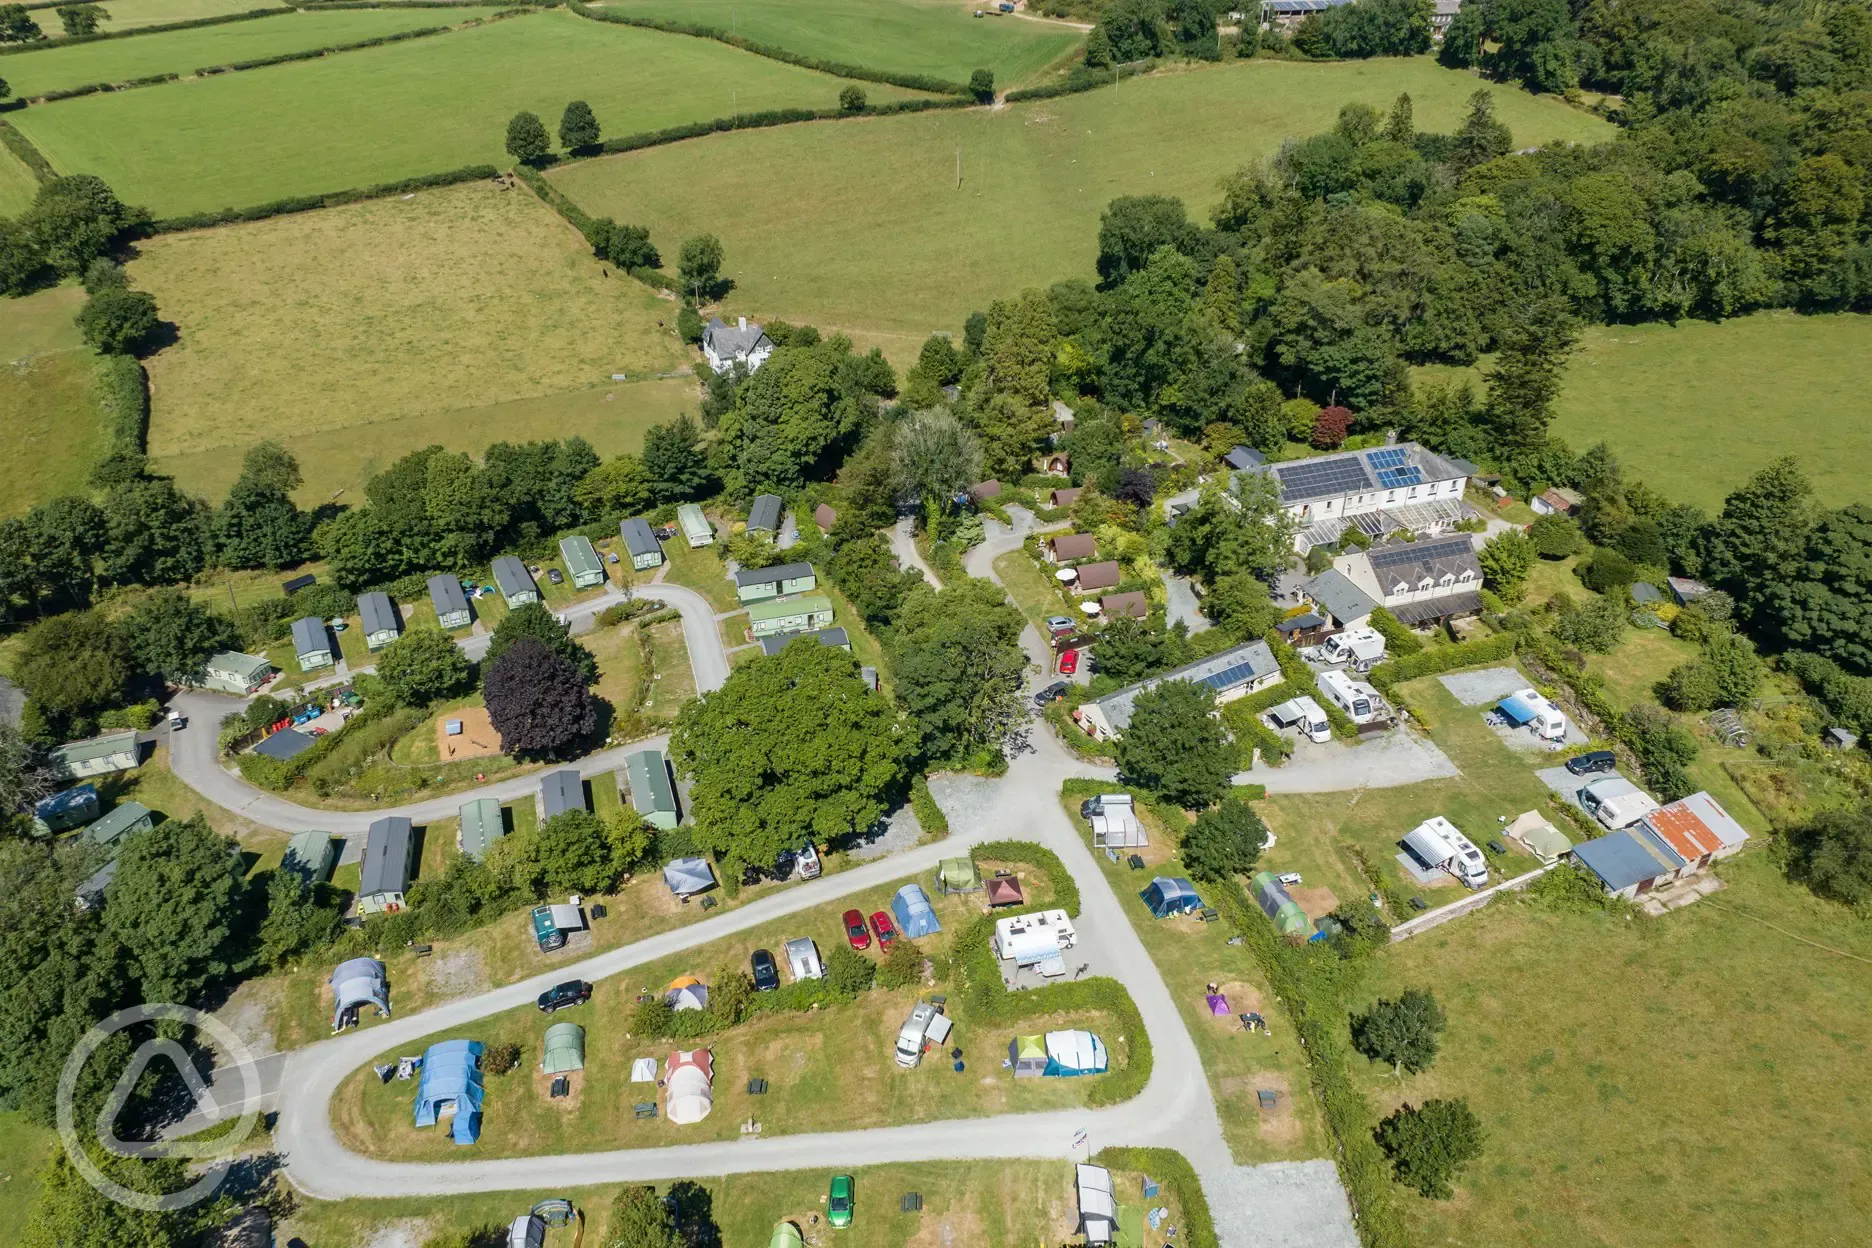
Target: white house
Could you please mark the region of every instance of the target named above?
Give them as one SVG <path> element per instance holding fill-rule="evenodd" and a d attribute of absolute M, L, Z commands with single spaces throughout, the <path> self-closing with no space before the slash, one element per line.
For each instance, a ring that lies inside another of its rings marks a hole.
<path fill-rule="evenodd" d="M 1081 728 L 1096 739 L 1110 740 L 1123 734 L 1129 726 L 1136 699 L 1140 694 L 1167 681 L 1185 681 L 1211 689 L 1221 704 L 1263 689 L 1281 679 L 1280 669 L 1266 641 L 1255 640 L 1148 680 L 1127 686 L 1081 706 L 1072 715 Z"/>
<path fill-rule="evenodd" d="M 1413 626 L 1479 610 L 1483 576 L 1470 534 L 1458 533 L 1446 537 L 1412 542 L 1394 541 L 1336 556 L 1331 568 L 1406 624 Z"/>
<path fill-rule="evenodd" d="M 1468 476 L 1464 468 L 1414 442 L 1254 466 L 1237 473 L 1236 479 L 1252 472 L 1271 476 L 1277 484 L 1283 509 L 1299 523 L 1295 546 L 1302 555 L 1313 546 L 1334 544 L 1349 524 L 1377 539 L 1400 529 L 1420 534 L 1446 531 L 1464 516 L 1463 495 Z"/>
<path fill-rule="evenodd" d="M 702 348 L 710 366 L 716 373 L 727 373 L 735 364 L 742 364 L 750 372 L 757 370 L 773 352 L 775 345 L 758 323 L 751 323 L 744 317 L 740 317 L 736 326 L 729 326 L 719 318 L 713 318 L 704 329 Z"/>

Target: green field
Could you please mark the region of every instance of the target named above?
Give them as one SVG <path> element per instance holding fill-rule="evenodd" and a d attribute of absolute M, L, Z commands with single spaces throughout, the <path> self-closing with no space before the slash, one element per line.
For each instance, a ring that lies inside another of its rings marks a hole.
<path fill-rule="evenodd" d="M 110 16 L 99 29 L 105 33 L 278 7 L 274 0 L 113 0 L 105 7 Z M 49 39 L 59 39 L 63 34 L 62 24 L 53 9 L 38 9 L 29 14 L 40 26 Z"/>
<path fill-rule="evenodd" d="M 1872 979 L 1872 930 L 1787 883 L 1759 849 L 1722 868 L 1729 889 L 1656 921 L 1558 914 L 1526 904 L 1496 904 L 1382 953 L 1365 999 L 1414 986 L 1431 986 L 1450 1017 L 1440 1056 L 1429 1072 L 1402 1080 L 1355 1057 L 1352 1066 L 1382 1115 L 1399 1101 L 1442 1095 L 1466 1095 L 1490 1135 L 1451 1202 L 1428 1202 L 1397 1188 L 1421 1245 L 1539 1244 L 1546 1248 L 1646 1248 L 1745 1243 L 1825 1245 L 1863 1243 L 1872 1206 L 1862 1180 L 1872 1143 L 1872 1095 L 1859 1075 L 1872 1042 L 1872 1018 L 1863 1007 Z"/>
<path fill-rule="evenodd" d="M 85 300 L 83 290 L 72 287 L 42 291 L 21 299 L 0 299 L 0 438 L 0 452 L 10 464 L 33 464 L 32 472 L 16 473 L 0 506 L 0 514 L 15 514 L 58 494 L 82 490 L 88 472 L 106 447 L 107 436 L 96 410 L 92 387 L 95 356 L 81 341 L 72 319 Z"/>
<path fill-rule="evenodd" d="M 18 216 L 30 206 L 39 189 L 39 182 L 33 171 L 4 145 L 0 145 L 0 217 Z"/>
<path fill-rule="evenodd" d="M 993 3 L 974 4 L 953 0 L 615 0 L 606 6 L 611 12 L 714 27 L 753 41 L 832 62 L 905 74 L 924 74 L 965 84 L 974 70 L 987 67 L 994 73 L 997 89 L 1005 90 L 1029 83 L 1079 45 L 1083 32 L 1063 24 L 974 15 L 979 8 L 993 9 Z"/>
<path fill-rule="evenodd" d="M 1206 220 L 1220 178 L 1243 164 L 1273 154 L 1284 138 L 1328 129 L 1341 105 L 1354 99 L 1385 107 L 1402 90 L 1411 94 L 1420 128 L 1453 130 L 1479 80 L 1422 58 L 1333 64 L 1239 62 L 1155 76 L 1080 95 L 1013 106 L 719 136 L 567 167 L 552 177 L 588 211 L 648 225 L 656 236 L 704 227 L 724 239 L 737 310 L 853 332 L 907 364 L 929 331 L 958 329 L 968 313 L 1028 286 L 1094 276 L 1096 225 L 1106 203 L 1119 195 L 1161 193 L 1185 197 L 1195 218 Z M 1497 114 L 1512 127 L 1517 143 L 1610 138 L 1612 128 L 1553 99 L 1496 87 Z"/>
<path fill-rule="evenodd" d="M 158 466 L 192 488 L 217 498 L 233 482 L 246 447 L 263 438 L 278 438 L 302 460 L 308 504 L 351 490 L 405 452 L 435 443 L 477 454 L 492 442 L 585 435 L 603 455 L 636 449 L 646 428 L 695 403 L 694 379 L 608 381 L 617 371 L 645 377 L 686 367 L 687 354 L 673 333 L 673 305 L 595 264 L 578 234 L 528 191 L 477 183 L 144 241 L 130 271 L 180 329 L 179 341 L 146 361 L 154 385 L 150 448 Z"/>
<path fill-rule="evenodd" d="M 450 9 L 434 12 L 414 10 L 383 10 L 316 12 L 287 11 L 276 17 L 123 39 L 61 46 L 0 58 L 0 70 L 16 96 L 25 98 L 92 83 L 113 83 L 165 73 L 191 74 L 198 68 L 379 37 L 413 29 L 454 24 L 491 15 L 496 9 Z"/>
<path fill-rule="evenodd" d="M 559 10 L 509 19 L 435 40 L 420 40 L 256 71 L 71 100 L 14 114 L 14 124 L 29 136 L 57 169 L 98 173 L 127 201 L 144 204 L 160 216 L 237 206 L 388 181 L 483 162 L 509 164 L 503 149 L 506 122 L 518 110 L 535 110 L 553 130 L 567 100 L 588 100 L 606 135 L 630 134 L 694 121 L 782 107 L 832 107 L 845 80 L 789 66 L 710 41 L 588 21 Z M 875 102 L 912 94 L 876 85 L 866 87 Z"/>

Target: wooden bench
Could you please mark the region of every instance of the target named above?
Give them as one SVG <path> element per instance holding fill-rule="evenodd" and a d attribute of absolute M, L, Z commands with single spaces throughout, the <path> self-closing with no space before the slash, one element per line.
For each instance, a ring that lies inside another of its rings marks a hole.
<path fill-rule="evenodd" d="M 658 1107 L 655 1101 L 635 1103 L 633 1107 L 634 1111 L 634 1117 L 639 1120 L 656 1118 L 658 1113 Z"/>
<path fill-rule="evenodd" d="M 751 1096 L 765 1095 L 769 1086 L 768 1081 L 763 1078 L 756 1077 L 749 1079 L 746 1088 L 747 1094 Z"/>

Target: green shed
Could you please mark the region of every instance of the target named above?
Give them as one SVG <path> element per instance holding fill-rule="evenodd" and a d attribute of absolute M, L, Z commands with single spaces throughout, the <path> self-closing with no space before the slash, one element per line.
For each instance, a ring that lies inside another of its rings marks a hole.
<path fill-rule="evenodd" d="M 607 579 L 604 563 L 590 539 L 582 535 L 575 534 L 560 540 L 558 548 L 574 588 L 584 589 L 604 584 Z"/>
<path fill-rule="evenodd" d="M 796 597 L 752 603 L 748 608 L 750 633 L 756 638 L 821 629 L 831 626 L 834 614 L 831 601 L 824 595 L 810 594 Z"/>

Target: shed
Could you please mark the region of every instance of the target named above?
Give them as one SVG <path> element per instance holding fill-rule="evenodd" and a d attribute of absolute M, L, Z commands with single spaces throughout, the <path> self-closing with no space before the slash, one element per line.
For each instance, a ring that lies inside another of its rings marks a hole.
<path fill-rule="evenodd" d="M 1711 593 L 1711 587 L 1702 581 L 1693 578 L 1679 577 L 1668 577 L 1667 582 L 1673 597 L 1679 605 L 1687 605 Z"/>
<path fill-rule="evenodd" d="M 381 1017 L 389 1017 L 391 1012 L 385 964 L 375 958 L 359 957 L 342 962 L 330 976 L 329 983 L 333 993 L 334 1007 L 332 1028 L 336 1031 L 355 1022 L 358 1011 L 366 1004 L 373 1006 Z"/>
<path fill-rule="evenodd" d="M 765 534 L 771 537 L 779 532 L 783 501 L 779 495 L 763 494 L 753 499 L 745 529 L 748 534 Z"/>
<path fill-rule="evenodd" d="M 829 533 L 836 523 L 838 511 L 827 504 L 821 503 L 814 509 L 813 518 L 816 525 L 824 532 Z"/>
<path fill-rule="evenodd" d="M 1517 817 L 1506 829 L 1506 835 L 1524 846 L 1543 863 L 1552 864 L 1572 849 L 1572 842 L 1561 833 L 1540 812 L 1530 810 Z"/>
<path fill-rule="evenodd" d="M 1283 936 L 1305 938 L 1311 931 L 1311 922 L 1300 906 L 1294 901 L 1273 872 L 1263 871 L 1252 876 L 1251 891 L 1257 903 Z"/>
<path fill-rule="evenodd" d="M 321 618 L 308 616 L 295 620 L 291 626 L 291 635 L 297 660 L 303 672 L 333 665 L 335 660 L 326 622 Z"/>
<path fill-rule="evenodd" d="M 49 796 L 37 802 L 34 808 L 34 830 L 37 835 L 44 836 L 82 826 L 96 819 L 100 809 L 98 794 L 94 785 L 86 783 Z"/>
<path fill-rule="evenodd" d="M 964 893 L 981 891 L 983 886 L 980 871 L 972 860 L 966 857 L 956 857 L 940 860 L 936 874 L 935 881 L 938 892 L 943 894 Z"/>
<path fill-rule="evenodd" d="M 672 860 L 664 867 L 662 875 L 663 881 L 673 894 L 684 897 L 705 891 L 715 886 L 716 881 L 710 866 L 705 859 L 698 857 L 686 857 Z"/>
<path fill-rule="evenodd" d="M 1036 1034 L 1023 1036 L 1017 1035 L 1009 1042 L 1009 1061 L 1015 1078 L 1042 1077 L 1046 1072 L 1047 1060 L 1044 1035 Z"/>
<path fill-rule="evenodd" d="M 986 885 L 987 903 L 992 908 L 1023 904 L 1024 895 L 1021 884 L 1017 878 L 1010 876 L 996 876 L 987 880 Z"/>
<path fill-rule="evenodd" d="M 293 728 L 287 728 L 271 734 L 255 745 L 253 752 L 283 762 L 298 756 L 314 746 L 317 739 L 306 733 L 302 733 Z"/>
<path fill-rule="evenodd" d="M 479 1061 L 486 1047 L 479 1041 L 457 1039 L 435 1043 L 425 1051 L 414 1102 L 414 1122 L 417 1127 L 433 1126 L 446 1117 L 451 1119 L 451 1136 L 457 1145 L 471 1144 L 478 1140 L 485 1093 Z"/>
<path fill-rule="evenodd" d="M 492 568 L 493 577 L 497 588 L 510 608 L 514 608 L 538 602 L 540 597 L 537 585 L 524 563 L 515 556 L 501 556 L 493 561 Z"/>
<path fill-rule="evenodd" d="M 1075 1167 L 1077 1202 L 1079 1213 L 1077 1231 L 1084 1235 L 1088 1244 L 1105 1244 L 1114 1242 L 1117 1232 L 1117 1209 L 1110 1172 L 1106 1168 L 1078 1163 Z"/>
<path fill-rule="evenodd" d="M 1641 605 L 1657 604 L 1664 602 L 1664 596 L 1655 586 L 1647 582 L 1636 582 L 1631 587 L 1630 591 L 1634 602 Z"/>
<path fill-rule="evenodd" d="M 646 824 L 665 830 L 676 828 L 680 820 L 680 811 L 666 756 L 659 750 L 645 750 L 627 756 L 624 761 L 627 783 L 633 808 Z"/>
<path fill-rule="evenodd" d="M 1144 619 L 1148 617 L 1150 608 L 1147 596 L 1142 590 L 1103 596 L 1099 599 L 1102 616 L 1108 620 L 1121 617 Z"/>
<path fill-rule="evenodd" d="M 322 883 L 329 879 L 336 864 L 337 848 L 333 835 L 327 831 L 305 830 L 292 837 L 282 859 L 281 868 L 299 875 L 308 884 Z"/>
<path fill-rule="evenodd" d="M 398 912 L 402 909 L 412 870 L 414 847 L 414 828 L 410 818 L 388 815 L 375 821 L 369 827 L 360 866 L 358 909 L 364 914 Z"/>
<path fill-rule="evenodd" d="M 574 769 L 567 768 L 548 773 L 542 780 L 540 806 L 542 823 L 567 812 L 587 810 L 583 784 L 579 773 Z"/>
<path fill-rule="evenodd" d="M 579 589 L 590 588 L 605 584 L 607 579 L 604 563 L 590 539 L 581 534 L 574 534 L 560 540 L 559 551 L 573 586 Z"/>
<path fill-rule="evenodd" d="M 302 589 L 307 588 L 317 583 L 317 577 L 313 574 L 303 574 L 286 579 L 281 584 L 281 590 L 283 594 L 290 595 Z"/>
<path fill-rule="evenodd" d="M 497 799 L 483 798 L 467 802 L 459 808 L 458 848 L 465 855 L 477 861 L 481 860 L 488 849 L 506 834 L 502 806 Z"/>
<path fill-rule="evenodd" d="M 1573 859 L 1594 874 L 1608 893 L 1629 899 L 1651 891 L 1657 884 L 1670 878 L 1685 865 L 1684 860 L 1640 823 L 1575 846 L 1572 851 Z"/>
<path fill-rule="evenodd" d="M 451 575 L 439 574 L 428 578 L 427 587 L 440 627 L 449 630 L 470 627 L 473 617 L 468 600 L 458 579 Z"/>
<path fill-rule="evenodd" d="M 942 928 L 926 893 L 920 885 L 912 883 L 901 887 L 892 898 L 891 907 L 900 931 L 908 938 L 914 939 L 940 932 Z"/>
<path fill-rule="evenodd" d="M 1078 574 L 1075 584 L 1075 592 L 1084 593 L 1096 590 L 1115 588 L 1122 579 L 1122 567 L 1117 561 L 1105 561 L 1080 565 L 1076 570 Z"/>
<path fill-rule="evenodd" d="M 805 632 L 829 627 L 833 624 L 834 614 L 831 600 L 824 595 L 809 594 L 794 597 L 754 602 L 748 607 L 749 631 L 756 638 L 779 634 Z"/>
<path fill-rule="evenodd" d="M 204 663 L 204 675 L 200 687 L 237 696 L 250 696 L 257 693 L 277 671 L 266 657 L 231 651 L 223 651 L 210 656 Z"/>
<path fill-rule="evenodd" d="M 1160 877 L 1154 878 L 1139 895 L 1155 917 L 1162 918 L 1182 914 L 1201 909 L 1203 904 L 1191 881 L 1185 877 Z"/>
<path fill-rule="evenodd" d="M 368 650 L 375 651 L 395 640 L 401 631 L 402 622 L 395 604 L 388 594 L 380 591 L 371 591 L 358 596 L 357 602 L 362 629 Z"/>
<path fill-rule="evenodd" d="M 778 654 L 794 641 L 808 638 L 825 647 L 850 651 L 851 645 L 847 630 L 842 627 L 832 627 L 801 633 L 794 633 L 760 637 L 760 643 L 764 657 L 771 657 Z M 876 688 L 873 680 L 872 687 Z"/>
<path fill-rule="evenodd" d="M 1049 497 L 1049 504 L 1052 508 L 1059 509 L 1070 508 L 1076 505 L 1083 493 L 1083 486 L 1052 490 Z"/>
<path fill-rule="evenodd" d="M 52 772 L 60 778 L 80 778 L 134 769 L 139 765 L 140 753 L 136 731 L 125 730 L 61 745 L 49 751 L 48 761 Z"/>
<path fill-rule="evenodd" d="M 132 801 L 121 804 L 84 828 L 80 835 L 83 840 L 95 845 L 106 847 L 114 858 L 119 843 L 126 837 L 154 826 L 153 812 L 140 803 Z"/>
<path fill-rule="evenodd" d="M 544 1035 L 542 1070 L 547 1075 L 560 1074 L 583 1069 L 585 1062 L 585 1030 L 579 1023 L 561 1022 L 549 1026 Z"/>
<path fill-rule="evenodd" d="M 1108 1056 L 1106 1047 L 1097 1035 L 1083 1030 L 1046 1032 L 1045 1043 L 1047 1058 L 1046 1075 L 1066 1077 L 1104 1073 L 1108 1070 Z"/>
<path fill-rule="evenodd" d="M 1252 447 L 1238 445 L 1226 453 L 1222 458 L 1230 470 L 1241 471 L 1259 468 L 1266 464 L 1266 458 L 1263 453 Z"/>
<path fill-rule="evenodd" d="M 660 566 L 664 561 L 664 555 L 658 538 L 647 520 L 641 517 L 632 517 L 620 523 L 620 537 L 630 556 L 633 569 L 641 571 Z"/>
<path fill-rule="evenodd" d="M 734 574 L 737 596 L 741 602 L 755 602 L 786 595 L 810 592 L 816 588 L 816 575 L 811 565 L 803 562 L 793 562 L 760 569 L 741 569 Z"/>
<path fill-rule="evenodd" d="M 678 522 L 691 549 L 711 545 L 714 540 L 714 530 L 699 505 L 690 503 L 681 505 L 678 509 Z"/>
<path fill-rule="evenodd" d="M 113 859 L 84 881 L 79 884 L 75 890 L 75 900 L 78 906 L 86 910 L 97 910 L 103 905 L 107 888 L 113 882 L 119 864 Z"/>

